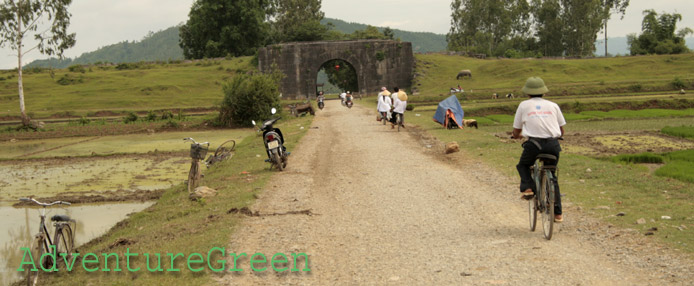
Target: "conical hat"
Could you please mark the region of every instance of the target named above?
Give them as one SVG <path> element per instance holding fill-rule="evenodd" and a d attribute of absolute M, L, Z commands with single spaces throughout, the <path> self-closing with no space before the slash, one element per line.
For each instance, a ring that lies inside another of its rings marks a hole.
<path fill-rule="evenodd" d="M 407 101 L 408 97 L 406 93 L 404 91 L 400 90 L 398 93 L 398 99 L 401 101 Z"/>
<path fill-rule="evenodd" d="M 388 91 L 386 90 L 381 93 L 386 96 L 390 96 L 392 94 Z"/>

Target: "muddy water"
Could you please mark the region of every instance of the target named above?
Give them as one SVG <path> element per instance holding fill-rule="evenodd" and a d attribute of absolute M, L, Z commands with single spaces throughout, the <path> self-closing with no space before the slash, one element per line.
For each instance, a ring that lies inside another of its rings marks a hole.
<path fill-rule="evenodd" d="M 38 231 L 40 208 L 12 208 L 9 203 L 0 203 L 0 284 L 5 285 L 22 278 L 16 270 L 21 262 L 23 253 L 19 247 L 28 247 L 33 237 Z M 48 209 L 46 220 L 50 220 L 50 216 L 57 214 L 66 214 L 77 221 L 75 237 L 75 243 L 78 248 L 82 244 L 103 234 L 114 225 L 131 213 L 140 211 L 150 206 L 152 202 L 144 203 L 115 203 L 92 205 L 85 205 L 65 207 L 52 207 Z M 52 225 L 49 224 L 49 231 L 52 237 Z"/>

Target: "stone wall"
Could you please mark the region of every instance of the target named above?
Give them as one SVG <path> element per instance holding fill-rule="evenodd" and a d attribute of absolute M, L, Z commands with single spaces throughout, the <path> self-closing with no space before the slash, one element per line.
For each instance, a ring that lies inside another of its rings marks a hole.
<path fill-rule="evenodd" d="M 273 63 L 276 63 L 279 68 L 285 75 L 280 88 L 284 98 L 302 98 L 307 96 L 315 97 L 315 88 L 317 75 L 323 64 L 330 60 L 339 59 L 349 62 L 353 66 L 357 73 L 359 93 L 364 96 L 377 94 L 382 86 L 392 87 L 397 86 L 404 88 L 410 87 L 413 70 L 414 60 L 411 43 L 386 40 L 357 40 L 355 41 L 331 41 L 290 43 L 267 46 L 259 50 L 259 68 L 261 72 L 269 72 Z"/>

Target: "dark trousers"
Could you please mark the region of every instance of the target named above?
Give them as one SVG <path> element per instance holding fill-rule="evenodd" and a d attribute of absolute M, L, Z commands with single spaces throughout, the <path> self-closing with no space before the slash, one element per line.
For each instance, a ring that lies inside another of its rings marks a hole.
<path fill-rule="evenodd" d="M 397 118 L 398 116 L 402 116 L 402 114 L 401 113 L 393 112 L 392 113 L 390 122 L 393 124 L 397 124 Z M 404 117 L 403 120 L 404 122 Z"/>
<path fill-rule="evenodd" d="M 548 165 L 558 165 L 559 156 L 561 149 L 561 147 L 557 139 L 531 139 L 523 144 L 523 151 L 518 164 L 517 165 L 517 169 L 521 179 L 520 188 L 520 193 L 527 189 L 531 189 L 536 192 L 536 187 L 531 175 L 530 167 L 534 164 L 536 157 L 541 153 L 553 155 L 557 157 L 557 161 L 553 162 L 547 162 Z M 558 183 L 558 179 L 556 175 L 556 171 L 552 171 L 556 179 L 555 184 L 555 214 L 562 214 L 560 191 Z M 537 146 L 533 141 L 538 143 Z"/>

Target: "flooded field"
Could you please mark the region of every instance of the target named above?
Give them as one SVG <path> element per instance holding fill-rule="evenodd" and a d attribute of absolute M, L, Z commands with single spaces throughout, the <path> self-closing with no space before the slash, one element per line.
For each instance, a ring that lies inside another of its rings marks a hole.
<path fill-rule="evenodd" d="M 136 194 L 163 189 L 185 182 L 190 165 L 189 150 L 190 143 L 182 141 L 184 137 L 192 137 L 199 141 L 209 141 L 212 152 L 217 145 L 229 139 L 239 141 L 253 132 L 248 130 L 223 131 L 177 132 L 96 137 L 61 138 L 34 140 L 18 140 L 12 139 L 0 142 L 0 194 L 0 285 L 6 285 L 20 278 L 16 270 L 21 260 L 21 247 L 26 247 L 37 232 L 39 220 L 39 208 L 29 207 L 13 207 L 20 197 L 67 197 L 80 198 L 90 196 L 102 196 L 119 200 L 136 198 Z M 47 217 L 57 214 L 68 214 L 77 221 L 76 247 L 102 234 L 131 213 L 141 211 L 154 203 L 137 201 L 132 202 L 113 202 L 94 204 L 75 204 L 69 207 L 52 207 Z"/>

